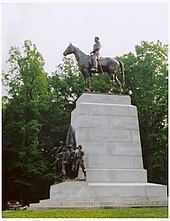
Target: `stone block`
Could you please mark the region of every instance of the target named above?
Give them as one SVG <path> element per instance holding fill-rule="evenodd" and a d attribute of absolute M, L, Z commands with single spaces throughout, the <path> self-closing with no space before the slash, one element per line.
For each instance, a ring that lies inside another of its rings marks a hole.
<path fill-rule="evenodd" d="M 113 128 L 118 130 L 121 129 L 134 130 L 138 130 L 139 127 L 138 122 L 136 119 L 136 117 L 123 116 L 118 118 L 117 116 L 113 116 L 103 115 L 102 116 L 98 115 L 89 115 L 88 117 L 85 115 L 79 115 L 78 117 L 79 125 L 76 125 L 75 129 L 82 128 Z"/>
<path fill-rule="evenodd" d="M 89 183 L 89 186 L 90 196 L 95 197 L 100 197 L 101 195 L 104 197 L 120 197 L 118 196 L 124 197 L 122 196 L 130 197 L 134 196 L 138 197 L 141 196 L 145 196 L 145 185 L 130 184 L 124 183 Z"/>
<path fill-rule="evenodd" d="M 141 156 L 137 156 L 121 155 L 123 156 L 117 155 L 116 156 L 110 155 L 95 155 L 89 154 L 91 155 L 86 154 L 85 160 L 86 168 L 93 169 L 91 168 L 98 169 L 96 168 L 101 169 L 143 169 L 143 162 Z"/>
<path fill-rule="evenodd" d="M 78 143 L 80 143 L 84 141 L 89 141 L 93 142 L 94 141 L 98 142 L 103 141 L 107 142 L 109 141 L 114 142 L 126 142 L 130 143 L 132 141 L 131 132 L 130 130 L 118 130 L 110 128 L 82 128 L 80 127 L 77 133 Z"/>
<path fill-rule="evenodd" d="M 97 103 L 103 103 L 108 104 L 106 103 L 113 104 L 123 104 L 130 105 L 131 103 L 131 101 L 130 96 L 124 95 L 119 96 L 121 95 L 104 94 L 84 93 L 79 97 L 79 98 L 76 103 L 76 105 L 77 105 L 82 102 Z"/>
<path fill-rule="evenodd" d="M 91 115 L 99 115 L 106 116 L 104 115 L 111 116 L 129 116 L 129 106 L 123 105 L 111 104 L 93 103 L 87 103 L 83 102 L 79 104 L 78 114 Z"/>
<path fill-rule="evenodd" d="M 155 184 L 148 183 L 146 187 L 146 195 L 149 197 L 166 197 L 167 195 L 167 187 L 165 185 Z"/>
<path fill-rule="evenodd" d="M 85 155 L 85 157 L 88 152 L 88 154 L 105 155 L 139 155 L 142 157 L 141 149 L 140 147 L 140 143 L 130 143 L 116 142 L 110 141 L 104 142 L 106 141 L 100 141 L 100 142 L 95 141 L 89 142 L 91 141 L 85 142 L 87 141 L 82 141 L 82 146 L 84 147 Z"/>
<path fill-rule="evenodd" d="M 147 172 L 146 170 L 136 169 L 87 169 L 87 178 L 88 182 L 97 182 L 114 183 L 147 183 Z"/>
<path fill-rule="evenodd" d="M 64 182 L 59 184 L 53 185 L 50 188 L 50 199 L 61 198 L 66 198 L 70 196 L 73 198 L 87 198 L 89 197 L 88 192 L 88 186 L 86 182 L 81 181 L 73 182 L 75 181 L 72 181 L 68 182 Z"/>
<path fill-rule="evenodd" d="M 137 112 L 137 107 L 136 107 L 132 105 L 130 106 L 129 107 L 129 116 L 134 117 L 138 117 Z"/>

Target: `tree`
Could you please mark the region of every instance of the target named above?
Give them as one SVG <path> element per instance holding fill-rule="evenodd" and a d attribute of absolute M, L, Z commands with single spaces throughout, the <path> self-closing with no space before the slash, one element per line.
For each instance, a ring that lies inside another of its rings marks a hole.
<path fill-rule="evenodd" d="M 49 95 L 48 80 L 47 75 L 44 71 L 43 67 L 44 65 L 44 61 L 41 54 L 37 50 L 36 46 L 30 41 L 25 41 L 23 48 L 23 56 L 18 47 L 11 47 L 9 53 L 9 57 L 8 61 L 10 65 L 9 72 L 4 74 L 4 81 L 9 89 L 9 98 L 3 113 L 3 178 L 5 191 L 3 192 L 13 195 L 22 201 L 26 196 L 28 199 L 28 194 L 25 196 L 27 192 L 35 194 L 39 188 L 38 183 L 42 185 L 43 182 L 46 187 L 50 179 L 50 174 L 48 166 L 48 162 L 43 156 L 43 151 L 41 147 L 41 143 L 40 136 L 43 125 L 43 113 L 48 110 Z M 8 197 L 8 195 L 4 197 Z"/>
<path fill-rule="evenodd" d="M 63 63 L 59 65 L 57 69 L 52 75 L 49 79 L 49 85 L 51 92 L 52 99 L 50 105 L 49 110 L 46 117 L 47 121 L 46 122 L 46 128 L 44 131 L 44 139 L 46 139 L 45 143 L 49 143 L 49 146 L 46 145 L 47 152 L 48 150 L 49 152 L 51 148 L 58 144 L 60 140 L 65 141 L 67 133 L 70 123 L 71 116 L 71 112 L 75 107 L 75 103 L 77 99 L 83 91 L 83 84 L 82 77 L 79 73 L 78 67 L 75 62 L 72 58 L 64 58 Z"/>
<path fill-rule="evenodd" d="M 140 45 L 135 46 L 136 53 L 134 54 L 130 53 L 120 58 L 124 63 L 126 71 L 126 85 L 125 92 L 131 94 L 132 102 L 138 109 L 140 128 L 144 159 L 144 167 L 148 170 L 149 180 L 153 182 L 163 183 L 166 184 L 167 182 L 167 142 L 168 124 L 167 126 L 168 118 L 167 120 L 168 112 L 168 49 L 167 45 L 163 45 L 159 40 L 157 43 L 142 41 Z"/>

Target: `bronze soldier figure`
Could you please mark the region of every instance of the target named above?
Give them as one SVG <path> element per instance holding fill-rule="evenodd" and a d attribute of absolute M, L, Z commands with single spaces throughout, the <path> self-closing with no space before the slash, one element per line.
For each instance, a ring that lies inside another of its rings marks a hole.
<path fill-rule="evenodd" d="M 65 181 L 66 175 L 65 167 L 66 163 L 66 151 L 64 146 L 64 142 L 62 141 L 60 141 L 60 146 L 57 148 L 58 147 L 54 147 L 52 150 L 53 156 L 55 152 L 55 160 L 53 164 L 51 164 L 53 167 L 54 171 L 56 175 L 56 183 Z"/>
<path fill-rule="evenodd" d="M 72 152 L 74 145 L 72 143 L 68 145 L 67 144 L 66 152 L 66 156 L 67 160 L 66 161 L 66 171 L 67 179 L 73 179 L 74 178 L 72 168 L 72 159 L 71 158 L 72 154 L 73 150 Z"/>
<path fill-rule="evenodd" d="M 60 141 L 60 146 L 58 148 L 57 153 L 59 153 L 63 151 L 64 146 L 64 142 L 62 141 Z"/>
<path fill-rule="evenodd" d="M 94 42 L 95 40 L 95 43 L 93 47 L 93 51 L 89 53 L 92 54 L 92 60 L 93 68 L 92 66 L 91 71 L 99 72 L 98 71 L 98 63 L 99 55 L 99 51 L 101 47 L 101 43 L 99 41 L 99 37 L 95 37 Z"/>
<path fill-rule="evenodd" d="M 76 154 L 76 170 L 77 174 L 75 180 L 79 179 L 78 178 L 79 168 L 81 167 L 82 170 L 84 175 L 84 179 L 86 180 L 86 171 L 83 156 L 84 158 L 84 150 L 83 152 L 82 147 L 80 144 L 77 149 L 78 149 L 77 153 Z"/>

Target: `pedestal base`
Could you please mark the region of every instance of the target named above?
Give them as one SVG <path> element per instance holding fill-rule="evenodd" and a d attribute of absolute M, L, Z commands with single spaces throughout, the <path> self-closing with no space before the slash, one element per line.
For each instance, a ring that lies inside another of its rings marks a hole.
<path fill-rule="evenodd" d="M 95 94 L 85 93 L 76 101 L 76 109 L 72 112 L 71 121 L 76 137 L 77 145 L 82 144 L 85 154 L 85 163 L 87 171 L 87 181 L 69 181 L 51 186 L 50 191 L 50 199 L 46 200 L 42 200 L 37 204 L 31 204 L 29 209 L 62 208 L 87 208 L 124 207 L 157 206 L 167 206 L 167 190 L 166 186 L 157 184 L 147 183 L 147 171 L 143 168 L 143 164 L 139 128 L 137 112 L 137 108 L 131 104 L 130 96 L 124 96 L 101 94 Z"/>
<path fill-rule="evenodd" d="M 69 182 L 65 182 L 60 184 L 52 185 L 50 192 L 50 199 L 45 200 L 41 200 L 40 203 L 30 204 L 29 209 L 34 210 L 41 209 L 64 208 L 105 208 L 128 207 L 141 207 L 146 206 L 144 207 L 159 206 L 167 206 L 166 189 L 164 185 L 153 184 L 149 183 L 90 183 L 82 181 L 71 181 Z"/>

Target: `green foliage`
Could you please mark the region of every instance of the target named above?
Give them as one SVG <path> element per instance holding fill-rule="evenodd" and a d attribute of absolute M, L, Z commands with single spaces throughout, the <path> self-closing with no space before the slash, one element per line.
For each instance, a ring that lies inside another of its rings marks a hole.
<path fill-rule="evenodd" d="M 44 131 L 44 135 L 43 136 L 46 140 L 43 142 L 49 145 L 43 148 L 50 149 L 55 145 L 58 144 L 60 140 L 65 140 L 68 128 L 69 128 L 71 116 L 70 117 L 71 112 L 75 107 L 75 103 L 78 97 L 81 95 L 83 86 L 82 81 L 82 76 L 79 75 L 79 71 L 77 66 L 75 62 L 72 58 L 65 58 L 62 65 L 59 65 L 57 69 L 49 79 L 49 85 L 51 92 L 51 101 L 49 107 L 48 113 L 46 113 L 46 127 Z"/>
<path fill-rule="evenodd" d="M 108 93 L 110 89 L 111 85 L 110 81 L 110 77 L 109 77 L 108 73 L 103 73 L 105 74 L 97 74 L 93 75 L 91 80 L 92 84 L 91 82 L 92 87 L 92 91 L 98 93 Z"/>
<path fill-rule="evenodd" d="M 2 213 L 2 217 L 5 218 L 168 218 L 168 209 L 164 207 L 165 208 L 160 207 L 162 208 L 130 208 L 110 209 L 97 209 L 99 210 L 93 209 L 92 210 L 86 209 L 87 210 L 79 209 L 67 209 L 47 210 L 27 211 L 5 211 Z"/>
<path fill-rule="evenodd" d="M 29 41 L 25 41 L 23 47 L 24 51 L 24 55 L 21 55 L 19 48 L 11 47 L 9 54 L 9 59 L 8 61 L 10 65 L 9 72 L 4 74 L 4 81 L 8 87 L 10 97 L 6 103 L 3 103 L 3 169 L 5 194 L 9 188 L 14 191 L 18 190 L 21 195 L 16 197 L 23 199 L 23 193 L 27 191 L 37 190 L 38 186 L 37 185 L 41 180 L 46 186 L 50 177 L 48 166 L 48 161 L 42 157 L 42 153 L 39 136 L 40 136 L 43 124 L 42 122 L 43 114 L 48 108 L 49 95 L 48 81 L 47 76 L 43 69 L 44 63 L 42 56 L 37 50 L 35 45 L 34 45 Z M 35 181 L 37 182 L 35 186 Z"/>
<path fill-rule="evenodd" d="M 132 103 L 138 107 L 139 120 L 140 124 L 141 139 L 142 143 L 145 167 L 148 171 L 150 181 L 155 182 L 167 184 L 167 136 L 168 130 L 167 126 L 168 118 L 167 120 L 168 112 L 168 47 L 160 42 L 158 41 L 156 44 L 152 42 L 150 43 L 144 41 L 140 43 L 142 44 L 135 47 L 136 51 L 136 54 L 128 53 L 130 54 L 125 55 L 120 59 L 124 62 L 126 71 L 126 87 L 125 89 L 126 93 L 130 93 L 132 98 Z"/>

